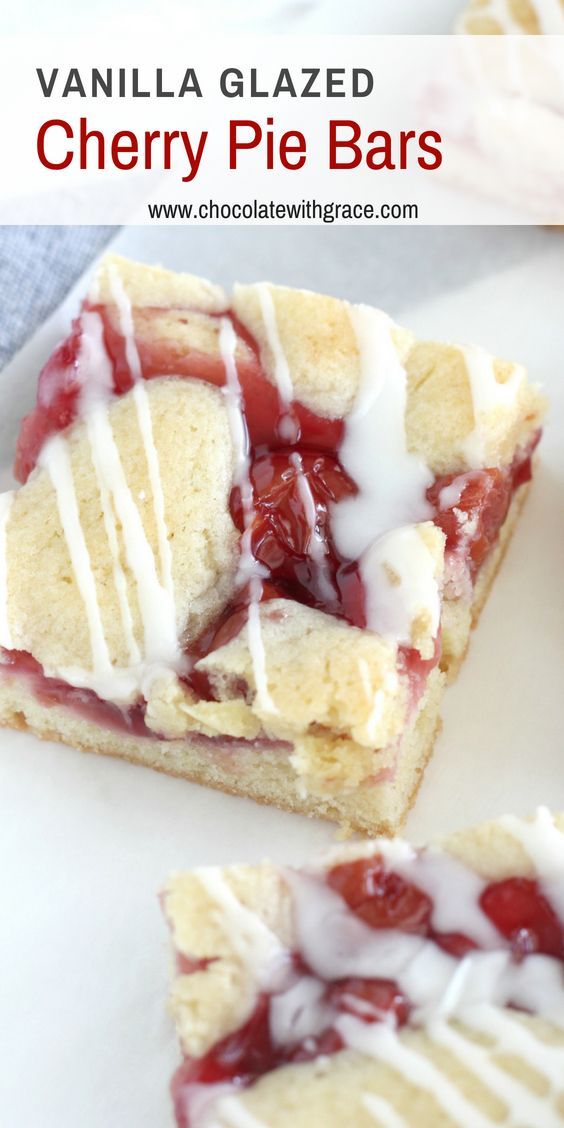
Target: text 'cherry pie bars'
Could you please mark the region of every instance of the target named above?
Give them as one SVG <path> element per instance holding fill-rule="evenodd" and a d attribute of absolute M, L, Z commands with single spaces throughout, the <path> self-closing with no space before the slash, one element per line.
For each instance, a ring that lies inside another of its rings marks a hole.
<path fill-rule="evenodd" d="M 376 833 L 394 832 L 405 818 L 433 744 L 444 679 L 456 670 L 523 501 L 545 404 L 520 366 L 491 358 L 482 348 L 419 341 L 378 310 L 316 294 L 267 284 L 236 286 L 232 296 L 200 279 L 107 257 L 68 337 L 40 372 L 37 407 L 22 423 L 15 464 L 22 488 L 0 496 L 0 722 L 88 750 L 116 755 L 218 788 Z"/>
<path fill-rule="evenodd" d="M 164 908 L 172 929 L 176 963 L 171 1002 L 185 1058 L 171 1086 L 179 1128 L 493 1128 L 562 1128 L 564 1121 L 564 819 L 541 809 L 531 821 L 508 816 L 419 851 L 397 838 L 338 848 L 324 863 L 301 870 L 270 865 L 205 868 L 172 877 L 164 897 Z"/>

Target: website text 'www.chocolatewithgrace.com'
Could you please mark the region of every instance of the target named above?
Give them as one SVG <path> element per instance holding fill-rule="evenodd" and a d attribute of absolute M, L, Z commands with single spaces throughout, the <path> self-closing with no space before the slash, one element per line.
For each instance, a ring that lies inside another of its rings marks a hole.
<path fill-rule="evenodd" d="M 414 203 L 382 203 L 378 205 L 369 203 L 323 202 L 312 199 L 303 199 L 297 202 L 260 201 L 255 199 L 247 202 L 218 202 L 214 200 L 198 203 L 147 203 L 148 213 L 151 220 L 169 220 L 201 223 L 227 221 L 259 223 L 276 221 L 283 222 L 309 222 L 326 224 L 349 222 L 376 222 L 380 220 L 415 221 L 419 220 L 419 206 Z"/>

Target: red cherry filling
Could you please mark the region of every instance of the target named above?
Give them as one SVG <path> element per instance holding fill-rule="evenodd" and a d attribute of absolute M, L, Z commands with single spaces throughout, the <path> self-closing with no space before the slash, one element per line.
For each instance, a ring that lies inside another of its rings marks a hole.
<path fill-rule="evenodd" d="M 211 958 L 196 958 L 190 957 L 177 950 L 175 959 L 176 967 L 176 971 L 178 975 L 191 975 L 197 972 L 205 970 L 215 961 Z"/>
<path fill-rule="evenodd" d="M 342 440 L 344 425 L 341 419 L 330 420 L 318 416 L 299 403 L 290 404 L 289 409 L 283 407 L 276 388 L 266 377 L 261 366 L 257 346 L 250 335 L 231 313 L 227 314 L 235 327 L 238 344 L 237 369 L 251 445 L 255 448 L 262 446 L 274 449 L 288 443 L 280 424 L 289 415 L 294 432 L 294 441 L 302 448 L 336 452 Z M 83 328 L 80 316 L 73 323 L 71 333 L 55 351 L 40 373 L 36 408 L 24 419 L 19 435 L 14 473 L 19 481 L 26 481 L 36 462 L 43 443 L 50 435 L 67 427 L 76 417 L 78 409 L 78 364 Z M 225 366 L 218 348 L 208 353 L 194 348 L 181 352 L 172 334 L 167 335 L 154 329 L 154 322 L 164 315 L 181 323 L 191 318 L 216 326 L 220 316 L 186 309 L 136 309 L 136 342 L 143 379 L 165 375 L 198 379 L 222 388 L 226 381 Z M 103 323 L 104 344 L 112 365 L 115 395 L 122 395 L 132 387 L 133 379 L 127 360 L 125 342 L 114 313 L 109 307 L 85 302 L 83 309 L 100 315 Z"/>
<path fill-rule="evenodd" d="M 515 955 L 521 957 L 537 952 L 564 960 L 564 927 L 535 880 L 519 877 L 490 884 L 481 896 L 480 905 L 497 929 L 510 943 Z"/>
<path fill-rule="evenodd" d="M 76 417 L 80 387 L 78 372 L 78 360 L 81 336 L 81 323 L 79 317 L 73 321 L 71 333 L 55 350 L 40 372 L 38 383 L 37 407 L 23 419 L 17 442 L 14 474 L 19 481 L 25 482 L 35 465 L 46 438 L 66 428 Z"/>
<path fill-rule="evenodd" d="M 462 546 L 468 561 L 471 578 L 474 580 L 479 569 L 496 542 L 499 531 L 506 517 L 515 490 L 530 480 L 532 475 L 532 454 L 541 436 L 538 431 L 526 452 L 516 458 L 513 464 L 505 469 L 493 468 L 470 472 L 465 475 L 450 474 L 437 479 L 426 493 L 435 510 L 434 522 L 445 532 L 447 551 L 456 553 Z M 449 499 L 446 508 L 441 508 L 441 492 L 456 481 L 461 484 L 458 500 Z"/>
<path fill-rule="evenodd" d="M 407 881 L 397 873 L 386 869 L 381 858 L 375 856 L 368 859 L 360 859 L 334 867 L 327 875 L 328 885 L 339 893 L 357 916 L 373 928 L 398 929 L 404 932 L 419 934 L 433 940 L 448 954 L 461 958 L 478 945 L 461 933 L 442 933 L 435 930 L 431 923 L 433 904 L 431 898 L 414 884 Z"/>
<path fill-rule="evenodd" d="M 230 1081 L 242 1084 L 247 1084 L 256 1077 L 271 1069 L 276 1061 L 276 1056 L 271 1039 L 269 1011 L 270 1005 L 268 996 L 262 996 L 250 1018 L 242 1027 L 219 1042 L 205 1055 L 198 1059 L 188 1058 L 180 1068 L 173 1080 L 173 1088 L 193 1083 L 212 1084 L 222 1081 Z"/>
<path fill-rule="evenodd" d="M 253 462 L 250 475 L 253 489 L 255 516 L 252 528 L 252 543 L 255 557 L 265 564 L 274 575 L 294 579 L 294 563 L 288 557 L 305 559 L 311 555 L 313 538 L 316 532 L 321 539 L 327 540 L 329 535 L 328 513 L 330 505 L 357 492 L 355 485 L 343 470 L 335 458 L 319 453 L 307 451 L 296 459 L 296 452 L 282 450 L 271 453 L 260 453 Z M 244 531 L 244 519 L 239 488 L 232 492 L 231 510 L 234 521 L 240 531 Z M 310 498 L 314 512 L 314 520 L 308 513 L 304 493 Z"/>
<path fill-rule="evenodd" d="M 376 856 L 366 859 L 360 859 L 334 867 L 327 875 L 327 881 L 330 887 L 340 894 L 355 914 L 373 928 L 398 928 L 405 932 L 424 934 L 428 932 L 433 903 L 422 891 L 395 873 L 386 870 L 380 857 Z"/>
<path fill-rule="evenodd" d="M 344 1048 L 343 1040 L 337 1031 L 331 1027 L 320 1035 L 306 1040 L 288 1054 L 284 1061 L 290 1063 L 301 1063 L 315 1060 L 320 1057 L 335 1053 Z"/>
<path fill-rule="evenodd" d="M 447 549 L 455 552 L 460 545 L 466 532 L 468 539 L 467 553 L 472 579 L 494 544 L 500 528 L 507 514 L 512 494 L 511 476 L 497 468 L 467 474 L 459 499 L 454 506 L 442 511 L 440 507 L 439 495 L 444 488 L 452 484 L 457 476 L 451 475 L 438 479 L 428 491 L 428 498 L 436 508 L 434 520 L 446 535 Z"/>
<path fill-rule="evenodd" d="M 0 649 L 0 672 L 5 668 L 25 678 L 38 702 L 47 707 L 55 705 L 64 705 L 87 720 L 102 727 L 135 736 L 148 737 L 156 735 L 145 724 L 145 707 L 142 703 L 122 708 L 111 702 L 102 699 L 92 690 L 74 687 L 61 680 L 46 676 L 41 665 L 28 653 L 21 651 L 6 651 Z"/>
<path fill-rule="evenodd" d="M 383 979 L 370 980 L 359 978 L 349 978 L 331 983 L 327 991 L 327 1000 L 339 1011 L 352 1014 L 366 1022 L 378 1021 L 392 1016 L 398 1026 L 404 1025 L 408 1019 L 411 1007 L 409 1003 L 394 981 Z"/>
<path fill-rule="evenodd" d="M 253 516 L 251 528 L 251 549 L 255 558 L 263 564 L 276 584 L 283 584 L 287 597 L 345 618 L 358 625 L 364 624 L 364 596 L 358 570 L 344 563 L 335 548 L 330 529 L 330 506 L 356 493 L 356 486 L 333 456 L 320 452 L 281 450 L 257 455 L 252 464 L 250 474 L 253 493 Z M 240 533 L 246 528 L 240 489 L 236 486 L 231 495 L 231 514 Z M 355 588 L 348 578 L 353 574 L 356 578 Z"/>

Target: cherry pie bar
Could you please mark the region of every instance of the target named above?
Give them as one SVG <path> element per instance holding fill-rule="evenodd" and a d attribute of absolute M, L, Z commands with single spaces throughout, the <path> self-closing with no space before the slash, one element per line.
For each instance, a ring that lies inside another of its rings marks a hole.
<path fill-rule="evenodd" d="M 564 34 L 564 0 L 471 0 L 459 23 L 459 30 L 474 34 L 496 35 L 505 33 L 530 35 L 547 34 Z"/>
<path fill-rule="evenodd" d="M 163 899 L 172 932 L 176 964 L 171 1003 L 183 1051 L 183 1062 L 171 1083 L 178 1128 L 491 1128 L 561 1128 L 564 1121 L 564 821 L 542 808 L 531 821 L 509 816 L 417 851 L 402 840 L 378 840 L 339 848 L 321 864 L 301 870 L 268 865 L 200 869 L 172 877 Z"/>
<path fill-rule="evenodd" d="M 238 285 L 230 299 L 218 285 L 113 257 L 106 257 L 68 337 L 40 373 L 37 406 L 22 423 L 15 466 L 22 487 L 0 497 L 0 722 L 91 751 L 112 754 L 221 789 L 374 833 L 395 832 L 405 816 L 432 748 L 444 678 L 456 671 L 525 496 L 545 405 L 520 366 L 492 358 L 484 349 L 417 340 L 375 308 L 268 284 Z"/>

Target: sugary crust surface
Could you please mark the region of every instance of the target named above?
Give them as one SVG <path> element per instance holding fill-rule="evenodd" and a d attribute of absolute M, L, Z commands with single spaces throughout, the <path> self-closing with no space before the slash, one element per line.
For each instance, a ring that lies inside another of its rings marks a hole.
<path fill-rule="evenodd" d="M 199 1055 L 246 1020 L 256 999 L 256 982 L 253 977 L 253 970 L 241 957 L 233 932 L 233 923 L 228 914 L 222 914 L 209 891 L 203 887 L 196 872 L 174 874 L 167 884 L 164 903 L 175 949 L 189 959 L 215 959 L 206 969 L 176 976 L 173 983 L 171 1003 L 181 1043 L 186 1053 Z M 509 876 L 532 876 L 534 868 L 521 843 L 498 820 L 454 834 L 439 841 L 441 848 L 489 881 L 501 880 Z M 292 931 L 289 892 L 281 873 L 276 867 L 264 863 L 260 866 L 232 866 L 221 871 L 223 878 L 236 897 L 265 924 L 288 949 L 292 950 L 295 940 Z M 344 845 L 332 849 L 328 858 L 329 865 L 371 855 L 378 847 L 376 841 Z M 212 992 L 212 1012 L 208 1013 L 206 1001 L 209 988 Z M 560 829 L 564 829 L 564 815 L 556 815 L 555 820 Z"/>
<path fill-rule="evenodd" d="M 128 294 L 133 307 L 140 309 L 177 307 L 192 308 L 210 313 L 219 313 L 228 307 L 228 297 L 225 290 L 220 286 L 188 273 L 171 271 L 157 266 L 141 264 L 115 254 L 106 254 L 102 261 L 90 291 L 90 299 L 95 302 L 113 304 L 114 300 L 111 276 L 113 272 L 117 273 Z"/>
<path fill-rule="evenodd" d="M 285 354 L 296 397 L 317 413 L 330 417 L 347 415 L 352 406 L 360 384 L 360 356 L 351 321 L 349 303 L 310 292 L 265 284 L 276 312 L 280 341 Z M 406 430 L 408 448 L 422 457 L 436 475 L 463 470 L 469 466 L 465 443 L 475 424 L 471 387 L 464 349 L 458 345 L 416 340 L 408 331 L 394 326 L 393 337 L 398 355 L 407 372 L 408 384 Z M 545 402 L 537 387 L 524 379 L 516 395 L 507 403 L 489 410 L 479 421 L 484 437 L 484 466 L 508 465 L 517 447 L 524 445 L 538 427 L 545 410 Z M 274 359 L 255 286 L 237 286 L 235 290 L 234 307 L 238 317 L 259 342 L 262 362 L 271 380 L 275 382 Z M 503 360 L 494 360 L 495 378 L 501 385 L 511 378 L 516 366 Z"/>
<path fill-rule="evenodd" d="M 191 637 L 219 612 L 231 593 L 235 566 L 237 534 L 227 510 L 233 475 L 233 458 L 226 413 L 220 391 L 197 381 L 154 379 L 145 384 L 150 409 L 154 442 L 159 464 L 172 563 L 178 635 Z M 56 494 L 48 470 L 38 469 L 15 495 L 6 532 L 8 572 L 9 622 L 15 649 L 29 651 L 45 668 L 72 667 L 91 669 L 92 659 L 89 634 L 83 603 L 60 518 Z M 67 445 L 82 527 L 96 583 L 96 592 L 111 658 L 115 665 L 126 665 L 128 657 L 100 492 L 85 424 L 78 424 L 69 431 Z M 158 535 L 150 477 L 134 400 L 130 394 L 113 400 L 109 408 L 110 423 L 129 489 L 141 516 L 144 530 L 156 562 L 159 558 Z M 127 581 L 127 595 L 137 644 L 143 648 L 143 635 L 135 580 L 125 555 L 122 532 L 119 528 L 120 562 Z M 42 562 L 38 584 L 37 560 Z"/>
<path fill-rule="evenodd" d="M 127 293 L 132 309 L 132 317 L 136 340 L 141 353 L 149 358 L 162 356 L 165 349 L 167 357 L 167 375 L 177 371 L 186 374 L 186 357 L 194 354 L 216 362 L 220 356 L 219 335 L 221 318 L 217 316 L 229 308 L 229 296 L 223 288 L 193 275 L 175 272 L 131 261 L 116 255 L 106 255 L 102 260 L 89 295 L 90 302 L 105 304 L 108 317 L 115 330 L 119 332 L 119 313 L 115 303 L 115 283 L 116 277 Z M 248 345 L 240 339 L 236 352 L 237 364 L 253 363 L 253 355 Z"/>
<path fill-rule="evenodd" d="M 406 411 L 406 430 L 410 449 L 425 459 L 436 475 L 451 473 L 458 467 L 468 468 L 465 444 L 476 423 L 467 363 L 463 349 L 455 345 L 432 342 L 415 342 L 407 357 L 408 395 Z M 483 466 L 507 466 L 512 460 L 516 450 L 525 445 L 539 426 L 545 411 L 545 401 L 537 386 L 522 380 L 514 396 L 506 403 L 489 408 L 479 419 L 483 440 Z M 516 366 L 497 358 L 493 363 L 496 382 L 503 385 L 513 376 Z"/>
<path fill-rule="evenodd" d="M 262 365 L 274 384 L 274 359 L 259 301 L 260 288 L 267 290 L 274 308 L 280 344 L 286 358 L 296 398 L 312 410 L 332 418 L 345 416 L 350 410 L 360 381 L 360 357 L 347 303 L 339 299 L 308 291 L 263 283 L 259 285 L 235 285 L 232 305 L 237 316 L 258 343 Z"/>

